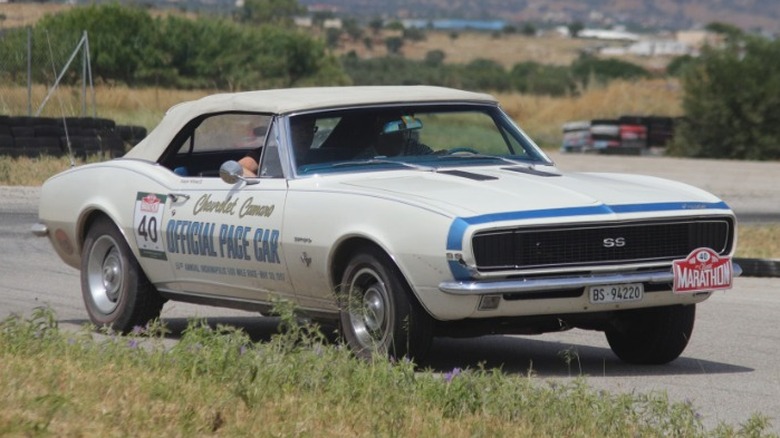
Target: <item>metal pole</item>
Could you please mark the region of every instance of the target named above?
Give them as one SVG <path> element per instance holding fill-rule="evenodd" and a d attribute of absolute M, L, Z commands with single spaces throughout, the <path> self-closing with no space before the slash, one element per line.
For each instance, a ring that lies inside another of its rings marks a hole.
<path fill-rule="evenodd" d="M 32 69 L 31 62 L 32 40 L 32 32 L 31 27 L 28 26 L 27 31 L 27 80 L 28 116 L 32 116 Z"/>
<path fill-rule="evenodd" d="M 84 46 L 82 46 L 82 109 L 81 113 L 82 117 L 87 117 L 87 93 L 86 88 L 87 76 L 86 78 L 87 70 L 87 54 L 86 50 Z M 83 33 L 82 40 L 86 40 L 87 36 L 87 32 L 85 30 Z"/>
<path fill-rule="evenodd" d="M 85 42 L 85 38 L 83 36 L 76 48 L 66 63 L 64 68 L 63 68 L 52 87 L 50 88 L 49 92 L 42 102 L 35 115 L 35 116 L 39 116 L 42 110 L 48 101 L 51 96 L 57 88 L 62 78 L 65 74 L 70 65 L 78 53 L 78 51 Z"/>
<path fill-rule="evenodd" d="M 92 97 L 93 117 L 97 118 L 96 107 L 97 109 L 96 100 L 96 94 L 94 86 L 92 73 L 91 66 L 91 62 L 89 42 L 88 34 L 86 30 L 84 32 L 85 49 L 87 66 L 87 70 L 89 82 L 89 86 L 91 91 Z"/>

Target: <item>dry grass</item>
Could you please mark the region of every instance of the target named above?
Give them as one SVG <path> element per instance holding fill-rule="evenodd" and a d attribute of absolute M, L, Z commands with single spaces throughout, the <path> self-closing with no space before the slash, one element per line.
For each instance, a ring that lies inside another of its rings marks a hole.
<path fill-rule="evenodd" d="M 445 62 L 465 64 L 479 58 L 494 60 L 509 69 L 518 62 L 535 61 L 558 65 L 567 65 L 577 58 L 582 51 L 594 47 L 599 42 L 550 36 L 539 38 L 513 34 L 501 35 L 496 37 L 486 32 L 459 32 L 456 39 L 450 38 L 450 32 L 442 31 L 426 31 L 426 40 L 415 42 L 406 40 L 401 51 L 405 58 L 415 60 L 422 60 L 430 50 L 442 50 L 445 54 Z M 345 41 L 335 52 L 340 55 L 353 51 L 362 59 L 386 56 L 388 53 L 383 40 L 392 32 L 384 32 L 372 38 L 374 46 L 371 50 L 367 49 L 362 41 Z"/>
<path fill-rule="evenodd" d="M 96 107 L 93 111 L 91 90 L 87 92 L 87 117 L 95 114 L 99 117 L 114 119 L 118 124 L 139 125 L 151 129 L 160 121 L 165 112 L 172 106 L 183 101 L 196 99 L 216 91 L 204 90 L 193 91 L 152 88 L 131 88 L 124 86 L 99 85 L 95 87 L 95 97 Z M 39 115 L 49 117 L 82 116 L 83 97 L 80 87 L 60 87 L 49 100 Z M 0 114 L 20 115 L 28 113 L 27 89 L 21 86 L 0 84 Z M 46 86 L 35 85 L 32 91 L 32 100 L 33 114 L 37 111 L 49 91 Z"/>
<path fill-rule="evenodd" d="M 0 3 L 0 14 L 4 15 L 5 19 L 0 21 L 0 29 L 5 29 L 21 27 L 33 25 L 38 21 L 45 16 L 60 13 L 78 6 L 64 2 L 59 3 L 51 2 L 24 2 L 22 3 Z M 152 9 L 148 12 L 153 16 L 163 16 L 169 14 L 175 14 L 180 16 L 195 17 L 195 14 L 189 12 L 185 13 L 177 9 Z"/>
<path fill-rule="evenodd" d="M 682 114 L 682 89 L 676 81 L 672 80 L 655 79 L 629 82 L 623 81 L 614 81 L 604 86 L 595 86 L 583 91 L 581 95 L 570 97 L 555 97 L 514 94 L 501 94 L 497 96 L 503 107 L 537 142 L 544 146 L 559 147 L 561 139 L 561 124 L 570 121 L 617 117 L 623 115 L 651 115 L 678 116 Z"/>
<path fill-rule="evenodd" d="M 571 97 L 553 97 L 512 94 L 498 94 L 497 97 L 506 111 L 533 137 L 542 145 L 556 147 L 560 144 L 562 124 L 568 121 L 615 117 L 625 114 L 644 115 L 666 115 L 675 116 L 681 114 L 681 89 L 676 81 L 655 79 L 631 82 L 614 81 L 604 86 L 595 86 L 583 91 L 582 95 Z M 116 120 L 120 124 L 139 125 L 151 129 L 158 123 L 167 109 L 179 102 L 200 98 L 216 90 L 192 91 L 103 85 L 96 87 L 97 116 Z M 82 104 L 81 92 L 78 88 L 62 87 L 49 101 L 40 115 L 55 117 L 80 115 Z M 25 114 L 27 107 L 27 90 L 23 87 L 0 84 L 0 114 Z M 36 86 L 33 90 L 33 107 L 35 112 L 46 95 L 47 89 L 43 86 Z M 92 114 L 91 105 L 88 114 Z"/>
<path fill-rule="evenodd" d="M 780 225 L 776 224 L 743 224 L 738 228 L 737 257 L 780 259 Z"/>
<path fill-rule="evenodd" d="M 75 6 L 60 3 L 56 4 L 52 3 L 4 3 L 0 5 L 0 14 L 4 15 L 5 19 L 0 21 L 0 29 L 4 29 L 31 25 L 35 23 L 46 15 L 58 13 L 72 8 Z"/>

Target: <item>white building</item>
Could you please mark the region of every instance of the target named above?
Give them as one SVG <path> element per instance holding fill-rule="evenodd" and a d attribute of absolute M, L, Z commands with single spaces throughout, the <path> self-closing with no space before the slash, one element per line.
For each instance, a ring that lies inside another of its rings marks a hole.
<path fill-rule="evenodd" d="M 594 29 L 583 29 L 576 35 L 581 38 L 588 38 L 604 40 L 621 41 L 640 41 L 640 35 L 620 30 Z"/>

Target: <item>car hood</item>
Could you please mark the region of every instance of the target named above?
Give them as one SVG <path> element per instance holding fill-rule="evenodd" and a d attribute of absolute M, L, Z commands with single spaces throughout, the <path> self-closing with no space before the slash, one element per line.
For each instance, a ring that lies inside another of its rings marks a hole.
<path fill-rule="evenodd" d="M 413 171 L 378 173 L 341 182 L 349 186 L 375 192 L 376 195 L 401 198 L 406 202 L 418 202 L 428 208 L 435 208 L 456 216 L 472 216 L 517 211 L 551 210 L 601 206 L 616 207 L 677 204 L 676 209 L 697 209 L 704 205 L 722 202 L 717 197 L 697 188 L 685 184 L 653 177 L 621 174 L 577 173 L 562 173 L 550 166 L 540 166 L 535 169 L 516 167 L 484 167 L 453 170 L 441 169 L 435 172 Z"/>

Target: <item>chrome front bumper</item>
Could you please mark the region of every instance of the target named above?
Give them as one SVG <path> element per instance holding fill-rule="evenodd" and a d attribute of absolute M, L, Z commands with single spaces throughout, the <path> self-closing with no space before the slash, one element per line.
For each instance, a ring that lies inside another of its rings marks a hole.
<path fill-rule="evenodd" d="M 45 224 L 41 223 L 36 223 L 31 226 L 31 231 L 35 236 L 42 237 L 46 237 L 48 234 L 48 228 Z"/>
<path fill-rule="evenodd" d="M 674 282 L 672 269 L 663 271 L 636 272 L 622 273 L 599 274 L 580 276 L 554 277 L 493 281 L 443 282 L 439 284 L 439 289 L 447 294 L 458 295 L 481 295 L 504 294 L 508 293 L 517 294 L 545 291 L 572 289 L 604 285 L 631 283 L 644 283 L 661 284 Z M 738 264 L 733 264 L 733 273 L 734 277 L 742 275 L 742 269 Z"/>

